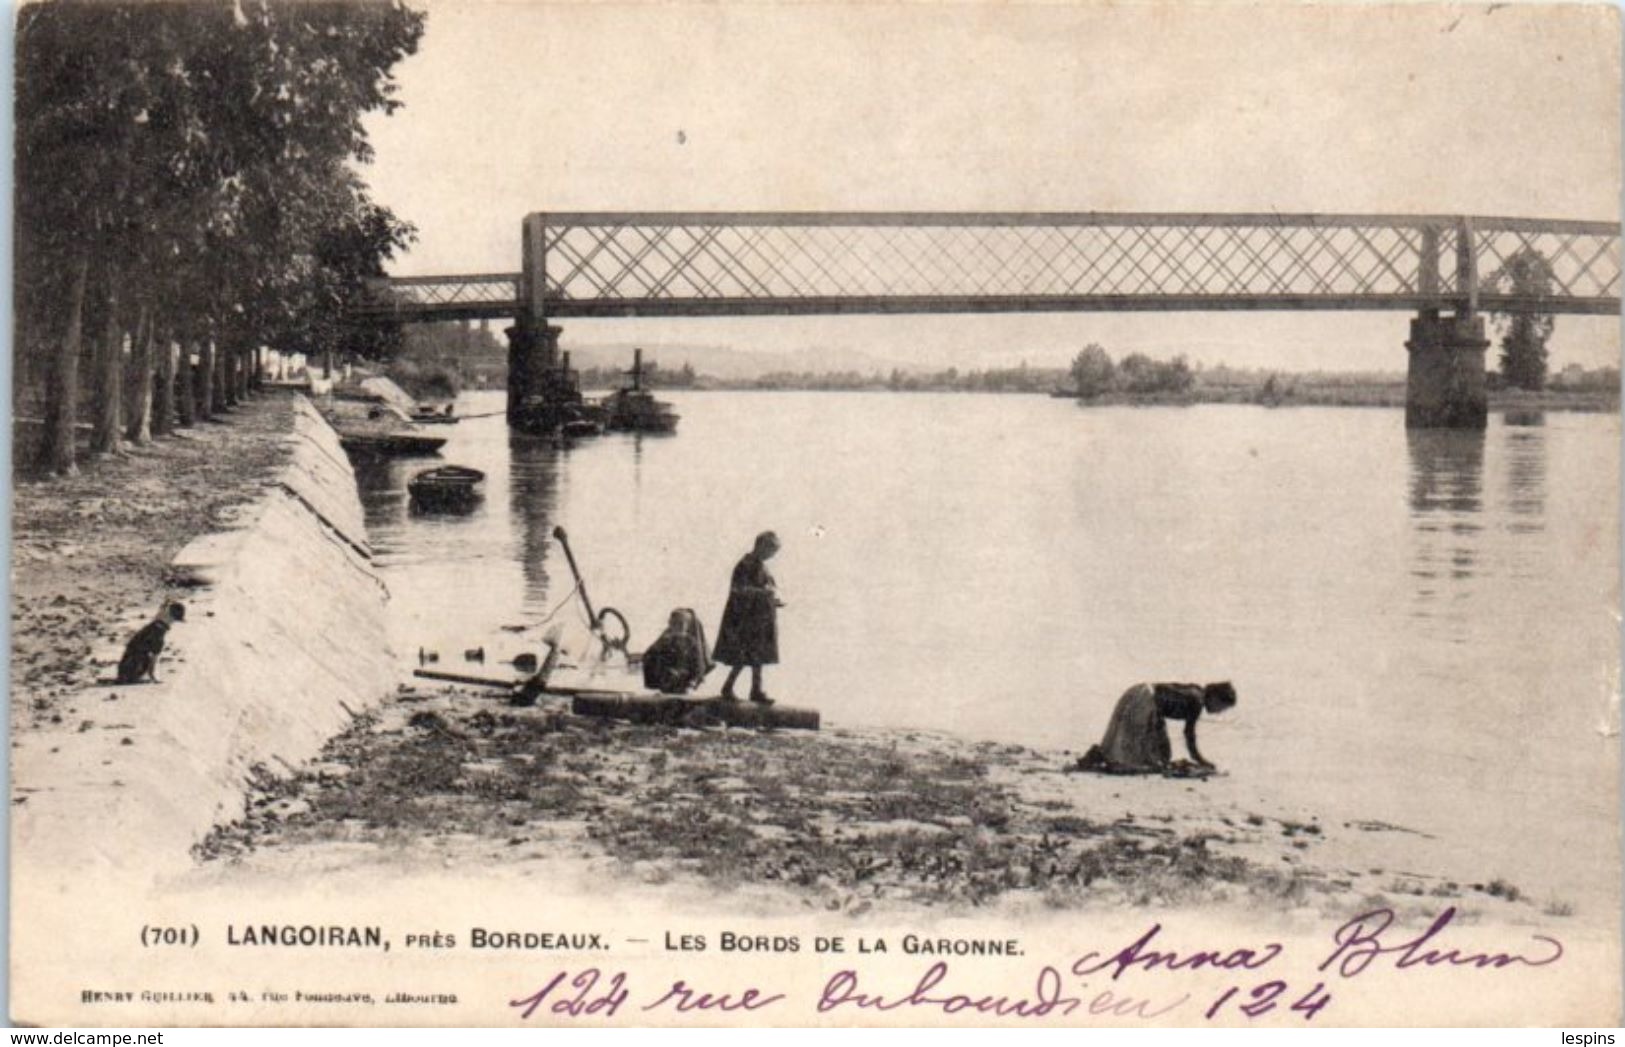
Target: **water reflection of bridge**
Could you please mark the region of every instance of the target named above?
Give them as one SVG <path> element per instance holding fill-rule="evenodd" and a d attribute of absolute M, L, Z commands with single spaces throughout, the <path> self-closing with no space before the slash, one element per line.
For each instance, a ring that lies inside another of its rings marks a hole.
<path fill-rule="evenodd" d="M 1241 310 L 1392 310 L 1412 313 L 1408 424 L 1481 427 L 1485 421 L 1483 311 L 1611 315 L 1620 311 L 1621 261 L 1617 223 L 1434 215 L 1047 213 L 589 213 L 530 214 L 522 225 L 522 269 L 515 273 L 400 278 L 381 283 L 361 318 L 403 321 L 511 318 L 510 396 L 520 398 L 547 387 L 549 374 L 560 365 L 554 321 L 582 317 L 696 317 L 765 315 Z M 1550 272 L 1546 287 L 1517 287 L 1507 279 L 1507 262 L 1536 255 Z"/>
<path fill-rule="evenodd" d="M 553 527 L 559 515 L 561 449 L 551 441 L 513 433 L 508 440 L 510 511 L 513 530 L 519 541 L 518 557 L 524 579 L 524 610 L 542 620 L 550 596 L 549 575 L 546 562 Z"/>
<path fill-rule="evenodd" d="M 1410 469 L 1409 506 L 1414 545 L 1412 576 L 1417 580 L 1415 616 L 1423 620 L 1458 625 L 1472 620 L 1466 606 L 1481 574 L 1527 579 L 1534 576 L 1549 555 L 1540 547 L 1547 523 L 1547 451 L 1544 415 L 1537 411 L 1509 412 L 1494 432 L 1434 429 L 1409 432 L 1407 443 Z M 1486 442 L 1494 447 L 1493 485 L 1486 484 Z M 1487 533 L 1486 518 L 1501 518 L 1500 533 Z"/>

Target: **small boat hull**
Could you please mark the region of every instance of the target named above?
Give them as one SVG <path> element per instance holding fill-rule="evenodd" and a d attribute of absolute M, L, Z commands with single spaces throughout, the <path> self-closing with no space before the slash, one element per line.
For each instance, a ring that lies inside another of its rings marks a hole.
<path fill-rule="evenodd" d="M 607 398 L 604 404 L 605 418 L 605 428 L 612 431 L 656 433 L 675 433 L 679 417 L 669 404 L 641 391 L 624 390 Z"/>
<path fill-rule="evenodd" d="M 423 436 L 406 433 L 387 434 L 341 434 L 341 444 L 346 451 L 354 455 L 385 457 L 426 455 L 435 453 L 447 442 L 445 438 Z"/>
<path fill-rule="evenodd" d="M 510 419 L 513 428 L 532 435 L 560 435 L 571 438 L 596 436 L 604 431 L 603 412 L 597 405 L 580 400 L 567 400 L 531 398 Z"/>
<path fill-rule="evenodd" d="M 412 508 L 422 511 L 464 511 L 470 508 L 480 499 L 484 473 L 478 470 L 460 466 L 445 466 L 420 472 L 411 479 L 407 485 Z"/>
<path fill-rule="evenodd" d="M 425 425 L 435 425 L 456 424 L 460 419 L 454 412 L 454 404 L 447 403 L 443 405 L 415 404 L 409 416 L 414 424 Z"/>

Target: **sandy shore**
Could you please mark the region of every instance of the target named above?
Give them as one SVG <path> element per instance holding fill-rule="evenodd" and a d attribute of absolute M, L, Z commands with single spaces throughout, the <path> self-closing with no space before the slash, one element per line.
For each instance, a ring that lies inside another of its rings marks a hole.
<path fill-rule="evenodd" d="M 522 709 L 469 689 L 404 686 L 397 698 L 329 744 L 320 758 L 292 779 L 265 782 L 250 799 L 245 820 L 218 828 L 198 853 L 221 876 L 423 866 L 494 869 L 573 860 L 585 880 L 662 888 L 669 896 L 781 908 L 787 897 L 813 910 L 851 913 L 927 907 L 969 911 L 1210 906 L 1336 916 L 1361 906 L 1430 915 L 1449 905 L 1496 922 L 1553 922 L 1571 914 L 1521 887 L 1453 868 L 1450 848 L 1417 831 L 1377 822 L 1329 823 L 1270 799 L 1261 784 L 1228 775 L 1208 780 L 1109 777 L 1069 772 L 1072 754 L 961 739 L 938 732 L 829 728 L 817 733 L 634 726 L 572 716 L 562 703 Z"/>
<path fill-rule="evenodd" d="M 250 502 L 289 453 L 285 440 L 272 438 L 289 432 L 292 419 L 284 397 L 274 394 L 251 399 L 209 421 L 149 444 L 93 460 L 72 478 L 43 480 L 14 477 L 12 509 L 11 726 L 13 733 L 79 716 L 73 698 L 100 678 L 110 677 L 123 643 L 168 593 L 170 561 L 190 540 L 228 525 L 233 510 Z"/>

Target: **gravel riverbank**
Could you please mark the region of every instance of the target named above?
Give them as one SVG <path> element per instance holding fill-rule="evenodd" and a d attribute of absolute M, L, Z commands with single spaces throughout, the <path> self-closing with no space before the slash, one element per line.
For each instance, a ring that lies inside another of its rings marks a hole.
<path fill-rule="evenodd" d="M 781 911 L 786 900 L 814 910 L 851 913 L 925 906 L 970 911 L 1227 905 L 1238 909 L 1346 914 L 1361 906 L 1431 914 L 1449 905 L 1502 920 L 1549 920 L 1565 911 L 1513 885 L 1454 867 L 1448 846 L 1412 830 L 1375 821 L 1332 824 L 1278 802 L 1243 774 L 1206 780 L 1107 777 L 1068 771 L 1075 754 L 968 740 L 929 731 L 829 728 L 817 733 L 634 726 L 573 716 L 563 703 L 524 709 L 460 687 L 403 686 L 398 696 L 336 740 L 295 778 L 263 783 L 239 822 L 218 828 L 198 851 L 207 865 L 281 875 L 419 865 L 493 869 L 574 861 L 585 882 L 647 888 Z"/>
<path fill-rule="evenodd" d="M 140 622 L 151 617 L 170 588 L 170 560 L 193 538 L 228 527 L 234 512 L 254 500 L 291 454 L 286 437 L 293 425 L 288 394 L 264 394 L 176 435 L 88 462 L 74 477 L 45 480 L 15 477 L 12 496 L 11 721 L 12 734 L 75 716 L 74 697 L 99 679 L 110 676 L 124 642 Z"/>

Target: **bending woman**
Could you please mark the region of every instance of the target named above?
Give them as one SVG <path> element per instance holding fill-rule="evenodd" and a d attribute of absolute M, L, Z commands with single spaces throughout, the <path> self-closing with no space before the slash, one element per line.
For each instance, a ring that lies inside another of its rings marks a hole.
<path fill-rule="evenodd" d="M 1238 694 L 1228 681 L 1200 685 L 1184 683 L 1139 684 L 1126 691 L 1118 701 L 1102 741 L 1088 751 L 1078 764 L 1078 769 L 1118 774 L 1167 773 L 1172 767 L 1172 749 L 1167 730 L 1167 720 L 1183 720 L 1185 746 L 1193 763 L 1209 770 L 1216 766 L 1202 756 L 1197 745 L 1196 725 L 1204 710 L 1213 715 L 1235 706 Z"/>

